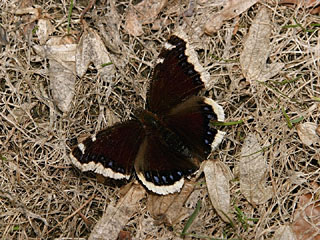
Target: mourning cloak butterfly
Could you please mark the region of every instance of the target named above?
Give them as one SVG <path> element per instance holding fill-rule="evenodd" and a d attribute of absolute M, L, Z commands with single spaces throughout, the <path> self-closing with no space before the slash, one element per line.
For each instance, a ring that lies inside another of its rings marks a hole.
<path fill-rule="evenodd" d="M 114 179 L 129 179 L 133 172 L 146 188 L 158 194 L 167 194 L 179 191 L 183 185 L 184 178 L 197 170 L 201 161 L 206 160 L 211 151 L 221 142 L 225 133 L 210 127 L 208 123 L 216 121 L 224 121 L 224 112 L 221 106 L 209 98 L 196 96 L 208 81 L 208 77 L 197 60 L 195 52 L 185 40 L 186 35 L 180 32 L 171 36 L 160 53 L 158 62 L 154 69 L 153 76 L 147 96 L 146 109 L 139 110 L 133 119 L 109 127 L 97 133 L 94 137 L 88 138 L 74 148 L 70 156 L 73 164 L 83 171 L 92 171 Z"/>

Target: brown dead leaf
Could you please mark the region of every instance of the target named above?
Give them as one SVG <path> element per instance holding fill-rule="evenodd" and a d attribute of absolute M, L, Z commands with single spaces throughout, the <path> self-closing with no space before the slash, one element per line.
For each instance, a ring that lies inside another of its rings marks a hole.
<path fill-rule="evenodd" d="M 309 146 L 320 142 L 320 138 L 316 131 L 318 127 L 316 123 L 310 122 L 304 122 L 306 123 L 299 124 L 297 127 L 297 132 L 303 144 Z"/>
<path fill-rule="evenodd" d="M 296 240 L 296 239 L 291 227 L 286 225 L 282 225 L 284 226 L 280 226 L 276 231 L 274 235 L 273 240 Z"/>
<path fill-rule="evenodd" d="M 126 28 L 129 34 L 135 36 L 139 36 L 143 34 L 142 25 L 144 24 L 148 24 L 154 22 L 160 12 L 167 4 L 168 0 L 143 0 L 143 1 L 132 7 L 129 10 L 126 17 Z"/>
<path fill-rule="evenodd" d="M 120 36 L 120 32 L 119 31 L 121 23 L 121 19 L 118 12 L 116 7 L 114 1 L 110 1 L 110 11 L 106 13 L 108 14 L 103 18 L 98 17 L 97 22 L 98 20 L 98 24 L 100 35 L 104 40 L 106 47 L 111 51 L 115 53 L 120 54 L 121 52 L 121 46 L 124 44 Z"/>
<path fill-rule="evenodd" d="M 320 240 L 320 201 L 314 199 L 311 193 L 310 193 L 300 196 L 299 200 L 298 207 L 294 214 L 294 219 L 292 224 L 292 228 L 296 236 L 296 240 Z"/>
<path fill-rule="evenodd" d="M 8 110 L 10 114 L 8 114 L 7 119 L 13 121 L 11 122 L 16 122 L 21 124 L 27 121 L 32 119 L 31 114 L 30 112 L 32 108 L 36 106 L 37 103 L 33 102 L 35 103 L 24 103 L 20 106 L 18 106 L 12 110 Z"/>
<path fill-rule="evenodd" d="M 303 7 L 308 8 L 313 7 L 319 4 L 319 1 L 317 0 L 301 0 L 303 1 L 299 0 L 280 0 L 279 3 L 279 5 L 286 4 L 292 4 L 300 6 L 298 7 Z"/>
<path fill-rule="evenodd" d="M 271 27 L 271 23 L 267 9 L 263 7 L 257 14 L 251 26 L 246 40 L 244 44 L 244 48 L 240 56 L 240 62 L 243 74 L 246 79 L 251 83 L 257 80 L 262 81 L 266 81 L 274 76 L 284 67 L 284 63 L 273 63 L 267 66 L 267 60 L 270 54 L 271 50 L 270 40 L 272 28 Z"/>
<path fill-rule="evenodd" d="M 1 25 L 0 27 L 0 45 L 7 45 L 8 43 L 6 31 Z"/>
<path fill-rule="evenodd" d="M 218 13 L 214 13 L 214 14 L 205 25 L 205 27 L 204 32 L 209 35 L 211 35 L 216 32 L 220 29 L 224 21 L 232 19 L 237 16 L 239 15 L 258 2 L 258 0 L 241 0 L 243 1 L 235 0 L 228 0 L 225 5 L 223 9 Z"/>
<path fill-rule="evenodd" d="M 230 189 L 229 182 L 232 178 L 232 174 L 230 170 L 223 162 L 209 160 L 204 163 L 205 164 L 204 168 L 204 172 L 209 195 L 211 202 L 219 216 L 226 222 L 230 222 L 231 217 L 230 212 Z"/>
<path fill-rule="evenodd" d="M 37 35 L 39 39 L 40 45 L 41 45 L 45 44 L 48 39 L 50 34 L 53 33 L 54 29 L 54 28 L 49 19 L 43 18 L 38 20 L 38 28 L 36 32 Z"/>
<path fill-rule="evenodd" d="M 266 183 L 266 177 L 267 165 L 265 156 L 263 154 L 262 148 L 255 134 L 251 133 L 246 138 L 242 146 L 240 160 L 239 164 L 240 180 L 240 189 L 242 193 L 250 203 L 254 205 L 258 204 L 262 204 L 266 202 L 272 195 L 272 187 L 265 187 Z"/>
<path fill-rule="evenodd" d="M 153 218 L 156 220 L 157 224 L 165 223 L 170 225 L 174 225 L 176 223 L 181 221 L 186 218 L 189 214 L 189 210 L 184 207 L 183 208 L 184 204 L 192 192 L 194 188 L 194 182 L 185 182 L 184 186 L 179 193 L 164 195 L 150 194 L 148 198 L 147 208 Z"/>
<path fill-rule="evenodd" d="M 74 89 L 76 77 L 75 70 L 75 61 L 76 45 L 73 39 L 69 37 L 55 37 L 48 40 L 47 45 L 41 46 L 34 46 L 35 51 L 36 49 L 37 54 L 48 59 L 49 59 L 49 67 L 48 72 L 50 80 L 50 87 L 52 94 L 53 99 L 59 109 L 63 112 L 68 112 L 71 107 L 71 102 L 73 98 L 74 94 Z"/>
<path fill-rule="evenodd" d="M 118 236 L 117 240 L 131 240 L 132 238 L 131 233 L 128 231 L 123 231 L 121 230 Z"/>
<path fill-rule="evenodd" d="M 97 240 L 95 239 L 104 240 L 112 240 L 116 239 L 123 228 L 132 216 L 134 214 L 139 211 L 139 201 L 145 197 L 146 192 L 144 188 L 139 184 L 132 184 L 132 186 L 128 192 L 119 201 L 116 206 L 109 204 L 105 212 L 101 218 L 97 223 L 89 236 L 89 240 Z"/>
<path fill-rule="evenodd" d="M 138 19 L 137 15 L 132 11 L 130 11 L 127 13 L 126 20 L 126 25 L 125 23 L 126 29 L 130 35 L 135 36 L 139 36 L 143 34 L 142 24 L 141 23 Z"/>
<path fill-rule="evenodd" d="M 102 77 L 112 78 L 114 74 L 114 68 L 113 64 L 105 66 L 105 64 L 111 63 L 110 57 L 109 59 L 109 54 L 102 40 L 96 31 L 90 28 L 86 28 L 81 38 L 77 47 L 76 54 L 76 69 L 77 75 L 81 77 L 85 74 L 90 63 L 93 63 Z"/>
<path fill-rule="evenodd" d="M 316 127 L 316 132 L 320 138 L 320 125 L 318 125 L 317 129 Z"/>

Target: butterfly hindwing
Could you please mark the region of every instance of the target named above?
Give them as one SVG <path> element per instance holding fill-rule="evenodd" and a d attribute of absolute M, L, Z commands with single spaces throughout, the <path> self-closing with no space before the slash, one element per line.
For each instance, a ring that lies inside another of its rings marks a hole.
<path fill-rule="evenodd" d="M 172 109 L 164 118 L 165 124 L 173 131 L 182 138 L 185 143 L 191 148 L 194 154 L 198 156 L 203 160 L 205 160 L 211 152 L 222 140 L 225 133 L 214 128 L 210 128 L 210 122 L 219 121 L 224 121 L 224 112 L 221 106 L 209 98 L 194 96 Z"/>
<path fill-rule="evenodd" d="M 157 134 L 151 134 L 146 137 L 141 145 L 135 164 L 135 170 L 138 178 L 146 188 L 158 194 L 162 194 L 162 195 L 176 192 L 180 190 L 184 182 L 184 176 L 189 175 L 198 169 L 199 165 L 192 156 L 188 149 L 186 149 L 182 146 L 183 151 L 172 150 L 168 144 L 161 138 L 164 137 Z"/>
<path fill-rule="evenodd" d="M 122 179 L 124 178 L 129 179 L 132 173 L 135 159 L 140 145 L 144 136 L 144 131 L 140 122 L 136 120 L 130 120 L 122 123 L 119 123 L 111 127 L 105 129 L 97 133 L 96 136 L 90 137 L 77 145 L 73 150 L 70 156 L 73 163 L 83 171 L 93 171 L 102 175 L 116 179 Z"/>
<path fill-rule="evenodd" d="M 181 33 L 177 33 L 171 36 L 159 56 L 158 63 L 155 67 L 149 90 L 147 96 L 147 109 L 158 114 L 164 114 L 170 111 L 171 108 L 189 97 L 197 94 L 200 90 L 204 88 L 205 84 L 208 80 L 203 68 L 198 61 L 195 52 L 184 39 L 186 36 Z"/>

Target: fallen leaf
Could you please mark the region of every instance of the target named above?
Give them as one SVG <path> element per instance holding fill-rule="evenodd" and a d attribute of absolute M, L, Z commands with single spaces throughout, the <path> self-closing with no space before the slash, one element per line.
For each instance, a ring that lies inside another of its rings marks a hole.
<path fill-rule="evenodd" d="M 109 54 L 102 40 L 96 31 L 90 28 L 86 28 L 81 38 L 77 47 L 75 61 L 76 59 L 76 69 L 77 75 L 81 77 L 85 74 L 90 63 L 93 63 L 96 68 L 101 76 L 102 77 L 112 78 L 114 74 L 114 66 L 111 64 L 110 66 L 111 61 L 109 57 Z"/>
<path fill-rule="evenodd" d="M 30 1 L 22 1 L 22 6 L 14 13 L 17 15 L 22 15 L 21 17 L 22 31 L 24 36 L 27 40 L 29 45 L 32 37 L 32 32 L 36 24 L 36 20 L 40 19 L 41 15 L 41 9 L 39 8 L 33 8 L 32 6 L 32 2 Z"/>
<path fill-rule="evenodd" d="M 304 122 L 306 123 L 299 124 L 297 127 L 297 131 L 298 135 L 302 142 L 304 144 L 308 146 L 312 145 L 313 144 L 318 143 L 320 142 L 320 138 L 318 134 L 317 133 L 317 129 L 318 127 L 316 123 L 310 122 Z"/>
<path fill-rule="evenodd" d="M 267 60 L 270 54 L 271 50 L 270 39 L 272 30 L 271 23 L 267 9 L 263 7 L 257 14 L 254 20 L 244 43 L 244 48 L 240 56 L 240 62 L 243 74 L 246 79 L 251 83 L 257 80 L 261 81 L 265 81 L 271 78 L 277 74 L 284 67 L 284 63 L 274 63 L 267 65 Z"/>
<path fill-rule="evenodd" d="M 132 11 L 129 10 L 128 14 L 127 12 L 125 27 L 126 25 L 126 29 L 130 35 L 135 36 L 141 36 L 143 33 L 142 25 L 140 21 L 138 20 L 138 16 Z"/>
<path fill-rule="evenodd" d="M 218 214 L 225 222 L 229 222 L 232 218 L 230 214 L 230 189 L 229 182 L 232 178 L 232 174 L 230 170 L 223 162 L 209 160 L 205 162 L 204 171 L 207 186 L 210 199 L 213 206 Z"/>
<path fill-rule="evenodd" d="M 179 193 L 164 195 L 150 194 L 148 198 L 147 208 L 153 218 L 156 220 L 157 224 L 165 223 L 170 225 L 174 225 L 176 223 L 181 221 L 186 218 L 189 214 L 189 210 L 184 207 L 186 201 L 192 192 L 194 188 L 194 182 L 185 182 L 184 186 Z"/>
<path fill-rule="evenodd" d="M 89 240 L 113 240 L 117 238 L 124 227 L 129 220 L 134 214 L 140 210 L 139 201 L 145 197 L 146 192 L 144 188 L 139 184 L 132 184 L 130 189 L 123 197 L 119 199 L 119 201 L 116 206 L 109 204 L 105 212 L 101 218 L 97 223 L 89 236 Z"/>
<path fill-rule="evenodd" d="M 187 17 L 191 17 L 193 15 L 196 8 L 196 4 L 197 4 L 195 0 L 190 0 L 188 6 L 187 10 L 184 11 L 184 16 Z"/>
<path fill-rule="evenodd" d="M 250 203 L 254 205 L 258 204 L 262 204 L 272 197 L 272 187 L 265 187 L 266 183 L 266 177 L 267 165 L 265 156 L 263 154 L 262 147 L 261 147 L 255 134 L 251 133 L 246 137 L 242 147 L 239 165 L 240 179 L 240 189 L 242 193 Z"/>
<path fill-rule="evenodd" d="M 8 43 L 6 31 L 1 25 L 0 27 L 0 45 L 7 45 Z"/>
<path fill-rule="evenodd" d="M 296 236 L 296 240 L 320 240 L 320 201 L 314 199 L 311 193 L 299 196 L 298 208 L 294 214 L 294 218 L 293 222 L 291 226 Z"/>
<path fill-rule="evenodd" d="M 308 8 L 313 7 L 319 4 L 319 1 L 317 0 L 301 0 L 303 1 L 299 0 L 280 0 L 279 3 L 279 5 L 286 4 L 292 4 L 299 5 L 299 7 L 303 7 Z"/>
<path fill-rule="evenodd" d="M 237 16 L 239 15 L 258 2 L 258 0 L 241 0 L 243 1 L 235 0 L 228 0 L 225 4 L 224 8 L 218 13 L 216 13 L 209 19 L 205 25 L 205 29 L 204 30 L 206 34 L 211 35 L 216 32 L 220 29 L 224 21 L 232 19 Z"/>
<path fill-rule="evenodd" d="M 273 240 L 296 240 L 296 239 L 291 227 L 286 225 L 282 225 L 284 226 L 281 226 L 276 230 L 274 235 Z"/>
<path fill-rule="evenodd" d="M 73 39 L 69 37 L 54 37 L 49 39 L 46 45 L 42 46 L 35 45 L 34 48 L 38 55 L 49 59 L 49 67 L 48 72 L 50 80 L 50 87 L 52 94 L 53 99 L 55 103 L 60 110 L 65 113 L 69 111 L 71 107 L 71 102 L 73 98 L 74 94 L 74 90 L 76 78 L 75 69 L 75 61 L 76 45 Z"/>
<path fill-rule="evenodd" d="M 168 1 L 169 0 L 144 0 L 138 4 L 134 6 L 135 11 L 138 15 L 138 17 L 139 21 L 143 24 L 149 24 L 153 22 L 157 17 L 161 10 L 167 5 Z"/>
<path fill-rule="evenodd" d="M 121 230 L 118 236 L 117 240 L 131 240 L 132 238 L 131 233 L 129 231 L 125 231 Z"/>
<path fill-rule="evenodd" d="M 32 119 L 30 110 L 38 104 L 34 102 L 32 103 L 24 103 L 21 105 L 11 110 L 8 110 L 9 112 L 8 116 L 7 114 L 7 119 L 17 123 L 22 124 L 27 121 L 29 121 Z"/>
<path fill-rule="evenodd" d="M 38 20 L 38 28 L 36 32 L 37 35 L 39 39 L 40 45 L 41 45 L 45 44 L 48 39 L 49 39 L 49 35 L 53 33 L 54 29 L 54 28 L 49 19 L 48 19 L 43 18 Z"/>
<path fill-rule="evenodd" d="M 127 13 L 126 20 L 126 28 L 129 34 L 135 36 L 139 36 L 143 34 L 142 25 L 145 24 L 149 24 L 155 21 L 155 20 L 160 12 L 167 4 L 168 0 L 144 0 L 132 7 L 131 7 Z"/>
<path fill-rule="evenodd" d="M 120 55 L 121 51 L 120 45 L 121 46 L 124 44 L 120 36 L 120 32 L 121 18 L 118 13 L 117 9 L 114 2 L 110 0 L 110 12 L 109 10 L 104 18 L 102 18 L 98 17 L 97 21 L 99 22 L 97 24 L 99 28 L 100 35 L 104 40 L 106 47 L 111 51 Z"/>

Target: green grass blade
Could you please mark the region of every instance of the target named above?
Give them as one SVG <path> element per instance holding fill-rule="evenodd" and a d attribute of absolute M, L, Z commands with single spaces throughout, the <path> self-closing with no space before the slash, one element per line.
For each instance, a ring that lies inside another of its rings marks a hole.
<path fill-rule="evenodd" d="M 201 206 L 201 202 L 202 201 L 198 200 L 196 207 L 193 213 L 192 213 L 190 217 L 186 223 L 185 227 L 184 227 L 182 232 L 180 236 L 182 237 L 186 235 L 187 233 L 187 231 L 190 227 L 196 218 L 200 210 Z"/>

